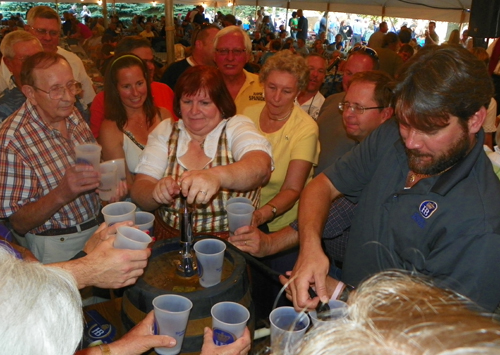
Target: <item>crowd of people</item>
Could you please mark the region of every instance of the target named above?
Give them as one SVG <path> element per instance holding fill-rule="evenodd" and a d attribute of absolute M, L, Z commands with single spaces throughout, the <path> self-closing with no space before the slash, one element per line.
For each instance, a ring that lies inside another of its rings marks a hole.
<path fill-rule="evenodd" d="M 2 322 L 0 344 L 6 344 L 9 354 L 40 353 L 29 346 L 61 344 L 48 354 L 74 354 L 82 329 L 81 301 L 77 289 L 89 286 L 118 288 L 134 284 L 143 273 L 152 250 L 120 250 L 112 248 L 117 226 L 103 224 L 99 194 L 100 172 L 76 160 L 75 146 L 86 143 L 100 144 L 102 161 L 125 159 L 126 178 L 111 201 L 128 199 L 145 211 L 154 211 L 165 227 L 162 238 L 179 236 L 181 197 L 194 206 L 193 231 L 219 236 L 244 252 L 257 257 L 283 275 L 280 279 L 287 287 L 286 296 L 298 310 L 311 309 L 331 298 L 349 301 L 349 316 L 331 330 L 322 327 L 312 332 L 294 353 L 306 354 L 327 351 L 331 340 L 357 329 L 356 336 L 376 338 L 380 346 L 436 347 L 436 352 L 476 346 L 499 350 L 499 325 L 488 316 L 500 304 L 500 284 L 495 280 L 499 267 L 496 254 L 500 246 L 500 208 L 492 197 L 500 193 L 500 183 L 482 145 L 493 146 L 497 115 L 493 81 L 500 66 L 500 42 L 496 40 L 488 50 L 471 47 L 468 37 L 454 32 L 446 44 L 440 44 L 432 20 L 429 24 L 428 41 L 422 48 L 411 45 L 411 31 L 403 28 L 396 35 L 382 21 L 366 46 L 363 33 L 355 24 L 349 37 L 357 42 L 348 50 L 343 37 L 332 43 L 326 37 L 326 19 L 318 39 L 308 43 L 308 22 L 299 8 L 291 19 L 292 33 L 278 32 L 262 9 L 257 14 L 258 29 L 251 38 L 233 16 L 218 14 L 214 24 L 207 24 L 203 6 L 197 6 L 182 19 L 178 42 L 189 47 L 187 56 L 158 73 L 152 50 L 158 45 L 150 34 L 156 21 L 133 20 L 130 33 L 116 15 L 101 32 L 99 19 L 73 8 L 61 18 L 53 8 L 37 5 L 28 12 L 26 29 L 8 32 L 1 42 L 0 95 L 0 216 L 8 231 L 0 249 L 0 306 L 10 311 L 8 319 L 37 319 L 32 322 Z M 109 45 L 114 53 L 104 60 L 104 90 L 96 94 L 80 57 L 58 46 L 62 35 L 80 42 L 79 18 L 94 24 L 91 35 L 81 43 L 91 52 Z M 82 350 L 80 354 L 140 354 L 155 346 L 174 346 L 175 340 L 152 334 L 153 315 L 149 315 L 121 339 L 105 347 Z M 232 196 L 249 198 L 255 208 L 252 223 L 229 235 L 226 203 Z M 250 333 L 227 347 L 216 347 L 207 327 L 202 354 L 246 354 L 250 348 Z M 479 325 L 466 337 L 443 316 Z M 29 337 L 34 327 L 44 330 L 18 348 L 19 336 Z M 335 89 L 323 90 L 329 71 L 333 71 Z M 54 329 L 62 319 L 67 335 L 54 337 Z M 259 277 L 254 276 L 253 289 L 263 295 Z M 403 333 L 407 336 L 397 342 L 384 341 Z M 368 344 L 353 337 L 352 348 Z M 456 331 L 456 341 L 440 341 Z M 441 332 L 430 345 L 429 333 Z M 308 289 L 313 285 L 318 296 L 311 298 Z M 275 297 L 270 287 L 264 296 Z M 316 341 L 326 334 L 327 343 Z"/>

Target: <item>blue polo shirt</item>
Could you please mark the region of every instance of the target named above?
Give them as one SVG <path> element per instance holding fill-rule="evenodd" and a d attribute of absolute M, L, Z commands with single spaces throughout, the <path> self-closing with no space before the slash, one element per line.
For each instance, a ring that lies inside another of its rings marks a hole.
<path fill-rule="evenodd" d="M 500 302 L 500 283 L 497 278 L 500 273 L 499 251 L 500 247 L 500 183 L 493 171 L 492 165 L 483 150 L 484 131 L 478 132 L 476 145 L 465 158 L 443 174 L 422 180 L 410 189 L 404 189 L 406 177 L 409 171 L 404 145 L 400 137 L 397 123 L 392 119 L 383 124 L 361 143 L 324 172 L 336 188 L 358 205 L 353 222 L 343 268 L 342 281 L 356 286 L 364 279 L 378 272 L 389 269 L 402 269 L 416 272 L 433 277 L 440 286 L 448 287 L 470 298 L 489 311 L 493 311 Z"/>

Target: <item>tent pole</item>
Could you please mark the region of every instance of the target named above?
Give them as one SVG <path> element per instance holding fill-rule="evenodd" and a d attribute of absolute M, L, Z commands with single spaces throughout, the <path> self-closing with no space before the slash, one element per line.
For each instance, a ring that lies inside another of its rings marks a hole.
<path fill-rule="evenodd" d="M 382 8 L 382 21 L 384 21 L 385 13 L 386 13 L 386 9 L 385 4 Z"/>
<path fill-rule="evenodd" d="M 167 61 L 167 65 L 169 65 L 175 61 L 175 52 L 174 48 L 175 34 L 175 27 L 173 21 L 173 0 L 165 0 L 165 19 L 166 43 Z"/>
<path fill-rule="evenodd" d="M 465 11 L 463 11 L 461 12 L 460 23 L 460 33 L 461 33 L 463 28 L 463 24 L 465 20 Z"/>
<path fill-rule="evenodd" d="M 326 19 L 326 37 L 328 41 L 328 35 L 329 31 L 328 33 L 329 25 L 329 18 L 330 6 L 330 2 L 328 2 L 327 4 L 327 8 L 326 12 L 327 10 Z"/>
<path fill-rule="evenodd" d="M 288 21 L 288 16 L 290 5 L 290 0 L 287 0 L 286 14 L 285 17 L 285 29 L 287 28 L 289 20 Z M 291 28 L 290 30 L 290 37 L 291 35 Z"/>
<path fill-rule="evenodd" d="M 233 0 L 232 13 L 233 16 L 236 16 L 236 0 Z"/>
<path fill-rule="evenodd" d="M 108 26 L 108 17 L 107 4 L 107 0 L 102 0 L 102 12 L 104 21 L 104 25 L 106 29 Z"/>

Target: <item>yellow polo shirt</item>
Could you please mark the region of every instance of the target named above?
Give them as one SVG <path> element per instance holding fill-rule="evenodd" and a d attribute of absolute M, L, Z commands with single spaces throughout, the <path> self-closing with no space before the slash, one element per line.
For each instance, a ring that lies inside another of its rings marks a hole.
<path fill-rule="evenodd" d="M 257 74 L 250 73 L 245 70 L 243 70 L 246 77 L 245 81 L 234 101 L 237 109 L 237 114 L 242 114 L 245 109 L 246 108 L 253 105 L 264 102 L 263 92 L 263 88 L 260 83 L 259 78 Z"/>

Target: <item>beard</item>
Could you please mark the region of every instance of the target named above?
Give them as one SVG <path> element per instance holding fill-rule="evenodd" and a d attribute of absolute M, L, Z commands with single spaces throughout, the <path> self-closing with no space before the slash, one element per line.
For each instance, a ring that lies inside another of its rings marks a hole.
<path fill-rule="evenodd" d="M 467 128 L 463 128 L 462 133 L 458 140 L 446 151 L 438 155 L 426 154 L 419 153 L 419 150 L 405 148 L 410 170 L 417 174 L 432 175 L 436 175 L 443 172 L 451 167 L 464 158 L 470 150 L 471 145 L 471 141 L 469 137 Z M 423 162 L 421 158 L 427 158 Z"/>

